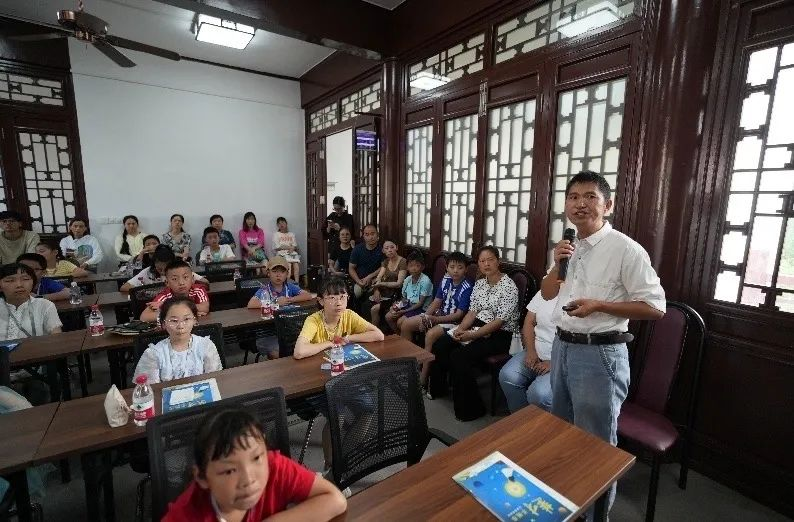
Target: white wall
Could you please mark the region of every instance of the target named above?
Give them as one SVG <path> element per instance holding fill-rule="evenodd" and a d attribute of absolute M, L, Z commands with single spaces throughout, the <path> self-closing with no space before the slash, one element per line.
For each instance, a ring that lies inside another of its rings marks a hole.
<path fill-rule="evenodd" d="M 304 252 L 306 247 L 305 161 L 303 120 L 298 83 L 189 62 L 172 62 L 124 50 L 139 66 L 125 70 L 92 49 L 70 41 L 70 50 L 88 208 L 93 235 L 97 236 L 108 259 L 113 259 L 113 240 L 122 230 L 121 223 L 106 224 L 108 218 L 120 218 L 126 214 L 137 214 L 143 231 L 160 235 L 167 231 L 171 213 L 182 213 L 186 219 L 185 229 L 194 237 L 192 249 L 195 253 L 211 213 L 223 214 L 226 228 L 236 234 L 245 211 L 254 211 L 270 243 L 278 215 L 286 217 Z M 108 260 L 105 269 L 116 264 Z"/>
<path fill-rule="evenodd" d="M 353 157 L 353 141 L 352 128 L 326 137 L 326 181 L 329 185 L 327 196 L 329 213 L 331 209 L 331 203 L 334 197 L 339 196 L 344 197 L 350 212 L 352 213 Z M 332 189 L 331 183 L 335 183 Z"/>

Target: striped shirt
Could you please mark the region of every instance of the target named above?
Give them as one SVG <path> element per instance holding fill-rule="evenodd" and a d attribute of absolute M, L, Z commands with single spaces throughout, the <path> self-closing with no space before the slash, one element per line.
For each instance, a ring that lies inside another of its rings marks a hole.
<path fill-rule="evenodd" d="M 437 314 L 443 316 L 454 314 L 457 310 L 468 311 L 473 285 L 467 279 L 463 279 L 461 283 L 454 287 L 452 276 L 444 275 L 438 289 L 435 297 L 441 300 L 441 308 Z"/>
<path fill-rule="evenodd" d="M 209 301 L 209 296 L 205 288 L 201 285 L 193 284 L 188 292 L 188 297 L 196 304 L 204 303 Z M 174 296 L 173 292 L 170 288 L 166 287 L 160 293 L 156 295 L 152 302 L 161 303 Z"/>

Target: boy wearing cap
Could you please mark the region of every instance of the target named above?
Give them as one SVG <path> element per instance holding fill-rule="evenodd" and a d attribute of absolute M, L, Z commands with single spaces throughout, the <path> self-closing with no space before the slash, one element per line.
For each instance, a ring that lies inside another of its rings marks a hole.
<path fill-rule="evenodd" d="M 35 253 L 36 247 L 40 242 L 40 238 L 38 234 L 29 230 L 22 230 L 22 216 L 18 212 L 5 210 L 0 213 L 0 225 L 2 225 L 3 230 L 0 236 L 0 264 L 13 263 L 21 255 L 25 253 Z"/>

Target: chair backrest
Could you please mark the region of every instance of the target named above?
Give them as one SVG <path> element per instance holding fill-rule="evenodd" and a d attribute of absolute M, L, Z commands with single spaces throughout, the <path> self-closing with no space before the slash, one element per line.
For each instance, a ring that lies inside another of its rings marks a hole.
<path fill-rule="evenodd" d="M 73 280 L 73 276 L 45 276 L 48 280 L 56 281 L 60 283 L 67 288 L 70 287 Z"/>
<path fill-rule="evenodd" d="M 204 276 L 209 282 L 227 281 L 232 280 L 235 270 L 239 270 L 241 275 L 246 275 L 246 264 L 245 260 L 232 260 L 230 261 L 223 261 L 207 263 L 204 265 L 205 269 Z"/>
<path fill-rule="evenodd" d="M 316 308 L 306 307 L 293 308 L 295 309 L 277 310 L 274 314 L 275 330 L 279 345 L 279 358 L 290 357 L 293 355 L 296 342 L 299 334 L 307 317 L 316 311 Z"/>
<path fill-rule="evenodd" d="M 474 283 L 480 275 L 478 265 L 475 261 L 474 263 L 471 263 L 467 266 L 465 278 Z"/>
<path fill-rule="evenodd" d="M 152 486 L 152 517 L 154 521 L 159 521 L 165 513 L 168 503 L 176 499 L 186 488 L 193 477 L 194 451 L 193 442 L 198 427 L 209 413 L 228 408 L 236 408 L 245 410 L 252 414 L 265 428 L 266 441 L 269 449 L 278 450 L 285 456 L 290 457 L 288 425 L 285 400 L 282 388 L 272 388 L 218 401 L 209 405 L 204 405 L 156 416 L 147 422 L 147 435 Z"/>
<path fill-rule="evenodd" d="M 0 386 L 10 387 L 10 355 L 8 351 L 4 348 L 0 348 Z"/>
<path fill-rule="evenodd" d="M 632 401 L 645 408 L 660 414 L 665 413 L 672 388 L 677 376 L 684 349 L 689 343 L 693 343 L 697 352 L 698 367 L 706 334 L 704 320 L 695 310 L 685 304 L 668 300 L 666 314 L 662 319 L 648 323 L 649 332 L 642 370 L 639 375 L 637 389 Z M 696 368 L 695 379 L 700 370 Z"/>
<path fill-rule="evenodd" d="M 250 300 L 262 285 L 267 283 L 270 280 L 265 276 L 245 276 L 247 277 L 242 277 L 235 281 L 235 293 L 237 306 L 240 308 L 245 308 Z"/>
<path fill-rule="evenodd" d="M 535 278 L 524 269 L 513 269 L 508 275 L 518 287 L 520 324 L 523 324 L 523 321 L 526 314 L 526 307 L 532 298 L 537 292 L 538 288 L 538 284 Z"/>
<path fill-rule="evenodd" d="M 133 319 L 138 319 L 148 303 L 152 301 L 154 297 L 162 291 L 167 285 L 163 282 L 134 287 L 129 291 L 131 307 L 131 314 Z"/>
<path fill-rule="evenodd" d="M 432 271 L 430 275 L 432 281 L 434 285 L 434 288 L 438 288 L 446 272 L 447 261 L 444 252 L 436 256 L 431 266 Z"/>
<path fill-rule="evenodd" d="M 415 463 L 419 461 L 429 442 L 429 435 L 423 400 L 421 395 L 417 360 L 411 358 L 402 358 L 370 363 L 350 370 L 329 380 L 325 385 L 329 412 L 329 419 L 333 456 L 332 469 L 334 480 L 341 489 L 378 470 L 399 462 Z"/>
<path fill-rule="evenodd" d="M 205 324 L 196 324 L 192 331 L 193 334 L 204 337 L 209 337 L 216 347 L 223 367 L 227 368 L 225 357 L 224 346 L 223 328 L 221 323 L 207 323 Z M 150 344 L 155 344 L 169 336 L 163 328 L 158 330 L 141 334 L 135 337 L 134 346 L 134 362 L 136 366 L 140 358 L 143 354 Z"/>

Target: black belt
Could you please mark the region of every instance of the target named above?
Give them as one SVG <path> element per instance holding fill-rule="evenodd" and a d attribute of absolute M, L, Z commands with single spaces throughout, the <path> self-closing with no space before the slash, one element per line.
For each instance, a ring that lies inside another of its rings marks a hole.
<path fill-rule="evenodd" d="M 557 327 L 557 335 L 561 341 L 577 344 L 598 345 L 615 344 L 631 342 L 635 337 L 629 332 L 621 332 L 613 331 L 587 334 L 585 333 L 575 333 L 563 330 Z"/>

